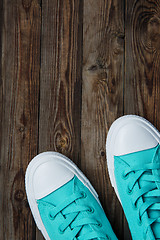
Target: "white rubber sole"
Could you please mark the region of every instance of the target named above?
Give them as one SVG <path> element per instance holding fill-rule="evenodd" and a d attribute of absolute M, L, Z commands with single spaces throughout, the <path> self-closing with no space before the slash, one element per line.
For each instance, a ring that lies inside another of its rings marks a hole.
<path fill-rule="evenodd" d="M 59 153 L 55 152 L 45 152 L 40 154 L 33 158 L 33 159 L 29 164 L 26 171 L 25 180 L 25 184 L 27 196 L 30 208 L 33 216 L 38 228 L 42 233 L 43 235 L 46 240 L 50 240 L 50 239 L 42 221 L 38 208 L 36 200 L 34 196 L 33 183 L 33 178 L 35 170 L 42 164 L 46 162 L 46 155 L 48 158 L 49 154 L 52 157 L 50 161 L 61 161 L 61 164 L 65 166 L 70 171 L 72 171 L 75 176 L 77 176 L 80 181 L 88 188 L 95 198 L 101 207 L 102 207 L 98 198 L 98 195 L 93 187 L 89 181 L 85 176 L 79 169 L 70 159 L 63 155 Z"/>
<path fill-rule="evenodd" d="M 159 144 L 160 142 L 160 134 L 158 130 L 148 121 L 142 117 L 135 115 L 127 115 L 123 116 L 114 121 L 110 128 L 108 132 L 106 143 L 107 162 L 108 170 L 111 183 L 112 187 L 113 187 L 118 198 L 120 202 L 121 202 L 118 191 L 115 178 L 114 171 L 114 161 L 113 148 L 117 134 L 121 127 L 122 127 L 130 121 L 134 119 L 138 121 L 140 121 L 141 124 L 144 124 L 147 129 L 148 130 L 149 130 L 152 135 L 157 141 Z"/>

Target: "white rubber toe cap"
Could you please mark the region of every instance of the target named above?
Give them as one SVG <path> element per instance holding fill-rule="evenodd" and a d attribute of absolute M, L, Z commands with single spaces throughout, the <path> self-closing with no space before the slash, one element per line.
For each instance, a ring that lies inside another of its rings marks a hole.
<path fill-rule="evenodd" d="M 117 133 L 115 140 L 114 148 L 114 152 L 113 154 L 117 156 L 135 152 L 147 149 L 154 147 L 158 144 L 158 142 L 154 136 L 154 135 L 151 128 L 145 124 L 146 123 L 138 120 L 140 119 L 130 119 L 130 121 L 126 122 L 119 130 Z"/>
<path fill-rule="evenodd" d="M 121 117 L 114 121 L 109 130 L 107 137 L 106 145 L 107 159 L 107 164 L 110 178 L 112 186 L 113 186 L 118 197 L 120 201 L 120 199 L 118 191 L 115 177 L 114 172 L 114 156 L 119 156 L 148 149 L 152 148 L 160 144 L 160 134 L 158 131 L 150 122 L 143 118 L 139 116 L 133 115 L 127 115 L 122 117 Z"/>
<path fill-rule="evenodd" d="M 38 154 L 36 157 L 35 156 L 29 164 L 26 171 L 25 178 L 25 185 L 27 197 L 33 216 L 38 227 L 41 231 L 43 235 L 46 240 L 50 240 L 50 239 L 42 221 L 38 207 L 37 200 L 42 198 L 46 196 L 59 188 L 65 184 L 69 181 L 75 176 L 86 186 L 97 201 L 100 206 L 101 206 L 100 202 L 98 198 L 98 195 L 94 189 L 89 181 L 80 170 L 70 159 L 63 155 L 59 153 L 55 152 L 46 152 Z"/>
<path fill-rule="evenodd" d="M 33 176 L 33 187 L 35 199 L 39 199 L 44 197 L 62 186 L 73 178 L 74 175 L 73 172 L 60 162 L 59 159 L 57 159 L 53 157 L 48 157 L 48 159 L 47 160 L 45 155 L 45 162 L 39 165 L 35 170 Z"/>

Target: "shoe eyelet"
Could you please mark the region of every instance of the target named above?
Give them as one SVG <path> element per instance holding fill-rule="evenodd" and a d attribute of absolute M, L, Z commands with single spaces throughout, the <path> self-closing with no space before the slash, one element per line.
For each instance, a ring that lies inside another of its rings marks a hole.
<path fill-rule="evenodd" d="M 129 175 L 130 174 L 125 175 L 123 171 L 121 177 L 123 177 L 121 178 L 125 180 L 128 179 Z"/>
<path fill-rule="evenodd" d="M 58 230 L 60 234 L 64 234 L 64 230 L 61 230 L 59 227 Z"/>
<path fill-rule="evenodd" d="M 54 220 L 55 217 L 52 216 L 50 212 L 49 215 L 48 215 L 50 220 Z"/>
<path fill-rule="evenodd" d="M 142 220 L 138 218 L 137 221 L 138 225 L 141 226 L 142 224 Z"/>
<path fill-rule="evenodd" d="M 89 207 L 87 211 L 89 213 L 94 213 L 94 208 L 90 207 Z"/>
<path fill-rule="evenodd" d="M 86 198 L 87 196 L 87 194 L 86 193 L 82 191 L 81 194 L 81 198 Z"/>
<path fill-rule="evenodd" d="M 136 204 L 132 203 L 132 206 L 134 210 L 137 210 L 138 208 Z"/>
<path fill-rule="evenodd" d="M 127 190 L 127 194 L 130 195 L 133 193 L 133 189 L 130 189 L 128 186 Z"/>
<path fill-rule="evenodd" d="M 102 223 L 101 222 L 97 222 L 97 227 L 101 228 L 102 227 Z"/>

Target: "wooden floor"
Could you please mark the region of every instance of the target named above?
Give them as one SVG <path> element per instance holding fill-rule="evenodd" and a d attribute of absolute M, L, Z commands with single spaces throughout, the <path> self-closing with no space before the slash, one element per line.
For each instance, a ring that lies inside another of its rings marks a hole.
<path fill-rule="evenodd" d="M 87 176 L 97 191 L 107 216 L 119 240 L 130 240 L 128 227 L 121 207 L 109 181 L 106 162 L 105 143 L 108 130 L 111 124 L 116 118 L 125 114 L 138 114 L 147 118 L 160 130 L 160 0 L 51 0 L 0 0 L 0 100 L 1 104 L 0 111 L 0 143 L 1 147 L 0 160 L 0 240 L 43 240 L 41 234 L 36 228 L 26 198 L 24 182 L 25 170 L 31 159 L 39 152 L 50 150 L 58 151 L 70 157 Z"/>

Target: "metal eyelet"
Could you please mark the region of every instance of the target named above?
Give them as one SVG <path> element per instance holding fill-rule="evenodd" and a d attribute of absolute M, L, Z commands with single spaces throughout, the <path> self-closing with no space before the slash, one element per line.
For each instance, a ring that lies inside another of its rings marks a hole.
<path fill-rule="evenodd" d="M 98 228 L 102 227 L 102 223 L 101 222 L 97 222 L 96 226 L 97 224 L 97 227 L 100 227 Z"/>
<path fill-rule="evenodd" d="M 50 220 L 54 220 L 55 217 L 52 216 L 50 212 L 49 215 L 48 215 Z"/>
<path fill-rule="evenodd" d="M 64 230 L 61 230 L 59 227 L 58 230 L 60 234 L 64 234 Z"/>
<path fill-rule="evenodd" d="M 127 189 L 127 194 L 130 195 L 133 193 L 133 189 L 130 189 L 128 186 Z"/>
<path fill-rule="evenodd" d="M 125 175 L 123 171 L 121 176 L 123 180 L 124 178 L 124 180 L 128 179 L 129 175 L 128 173 L 126 176 L 126 173 Z"/>
<path fill-rule="evenodd" d="M 89 213 L 94 213 L 94 208 L 90 207 L 89 207 L 87 211 Z"/>
<path fill-rule="evenodd" d="M 86 193 L 82 191 L 81 194 L 81 198 L 86 198 L 87 196 L 87 194 Z"/>

